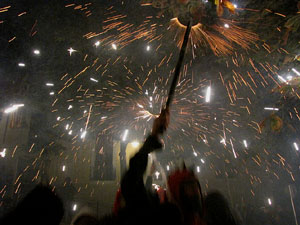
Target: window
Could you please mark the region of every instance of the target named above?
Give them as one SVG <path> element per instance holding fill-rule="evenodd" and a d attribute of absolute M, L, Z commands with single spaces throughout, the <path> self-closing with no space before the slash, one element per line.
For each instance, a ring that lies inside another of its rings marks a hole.
<path fill-rule="evenodd" d="M 9 115 L 9 128 L 22 128 L 26 127 L 26 121 L 25 110 L 23 109 L 19 109 Z"/>
<path fill-rule="evenodd" d="M 116 171 L 115 167 L 113 163 L 113 146 L 112 142 L 108 141 L 110 142 L 103 144 L 103 142 L 99 143 L 101 142 L 99 141 L 92 153 L 91 174 L 91 180 L 93 180 L 112 181 L 116 179 Z"/>

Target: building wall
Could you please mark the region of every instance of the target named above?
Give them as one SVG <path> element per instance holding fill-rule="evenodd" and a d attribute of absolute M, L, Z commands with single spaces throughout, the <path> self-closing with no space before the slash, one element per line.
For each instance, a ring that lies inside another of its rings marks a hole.
<path fill-rule="evenodd" d="M 1 147 L 15 147 L 15 145 L 22 146 L 27 145 L 30 126 L 31 116 L 29 112 L 24 109 L 19 109 L 19 110 L 13 113 L 11 113 L 7 114 L 2 112 L 1 120 L 0 121 L 0 138 Z M 14 123 L 12 121 L 14 117 L 18 117 L 20 118 L 20 116 L 23 118 L 19 119 L 17 119 L 18 121 Z M 15 125 L 14 127 L 11 125 Z"/>
<path fill-rule="evenodd" d="M 25 167 L 26 162 L 28 159 L 28 138 L 29 134 L 31 117 L 30 112 L 24 109 L 19 109 L 18 111 L 11 113 L 7 114 L 2 111 L 0 118 L 0 152 L 2 152 L 5 148 L 6 150 L 5 158 L 0 156 L 0 168 L 1 170 L 0 179 L 1 190 L 6 184 L 5 193 L 6 194 L 2 194 L 3 199 L 12 198 L 15 192 L 15 188 L 14 183 L 17 178 L 21 172 Z M 30 172 L 33 170 L 27 170 Z"/>
<path fill-rule="evenodd" d="M 53 140 L 61 145 L 63 149 L 53 151 L 50 147 L 46 147 L 44 152 L 40 157 L 41 146 L 35 148 L 31 151 L 29 151 L 31 144 L 33 138 L 28 136 L 32 134 L 30 126 L 32 114 L 24 109 L 18 111 L 15 115 L 2 113 L 0 119 L 0 152 L 5 148 L 7 149 L 5 158 L 0 158 L 0 167 L 2 176 L 0 175 L 1 187 L 7 185 L 5 197 L 11 196 L 17 199 L 20 199 L 15 193 L 18 183 L 14 184 L 20 175 L 20 188 L 19 192 L 26 193 L 39 182 L 49 183 L 55 187 L 61 195 L 63 195 L 62 188 L 67 177 L 70 177 L 76 192 L 73 197 L 72 201 L 78 205 L 78 211 L 84 206 L 89 206 L 99 216 L 111 212 L 113 205 L 116 193 L 120 185 L 121 176 L 120 161 L 120 147 L 121 145 L 119 141 L 114 141 L 109 147 L 112 154 L 112 165 L 107 165 L 113 168 L 115 175 L 113 180 L 96 180 L 92 179 L 92 165 L 95 164 L 96 143 L 85 141 L 79 150 L 74 150 L 70 149 L 68 141 L 62 142 Z M 130 157 L 138 150 L 138 147 L 133 147 L 130 143 L 126 147 L 126 161 L 128 166 Z M 17 123 L 13 127 L 11 122 L 13 116 L 17 116 Z M 36 179 L 33 179 L 37 173 L 39 174 Z M 36 164 L 31 164 L 37 159 Z M 29 169 L 25 168 L 29 165 Z M 63 165 L 65 169 L 62 171 Z"/>
<path fill-rule="evenodd" d="M 120 172 L 120 159 L 119 155 L 120 149 L 120 142 L 114 140 L 112 150 L 113 159 L 112 166 L 114 167 L 115 175 L 115 179 L 110 181 L 104 180 L 95 180 L 91 178 L 93 160 L 95 159 L 94 154 L 97 154 L 94 149 L 95 145 L 94 143 L 87 143 L 82 146 L 78 152 L 71 152 L 67 158 L 67 152 L 62 155 L 51 155 L 51 163 L 49 166 L 49 179 L 53 179 L 53 185 L 57 186 L 58 189 L 63 184 L 66 177 L 71 177 L 72 183 L 76 190 L 73 201 L 78 205 L 78 210 L 84 206 L 88 206 L 99 216 L 106 214 L 111 212 L 113 205 L 116 193 L 120 185 L 120 181 L 121 177 Z M 61 171 L 63 166 L 65 166 L 65 171 Z M 74 155 L 76 155 L 76 160 L 74 159 Z"/>
<path fill-rule="evenodd" d="M 66 177 L 71 177 L 72 183 L 76 190 L 73 201 L 78 205 L 78 210 L 85 206 L 89 206 L 99 216 L 106 214 L 111 212 L 115 198 L 116 193 L 120 186 L 121 175 L 120 148 L 121 144 L 120 141 L 113 141 L 111 148 L 112 148 L 112 154 L 113 160 L 112 165 L 108 165 L 113 167 L 115 174 L 115 180 L 95 180 L 91 177 L 93 162 L 95 159 L 95 154 L 98 154 L 95 148 L 95 143 L 86 143 L 81 146 L 80 150 L 68 153 L 67 151 L 62 154 L 56 155 L 52 155 L 51 158 L 49 167 L 49 180 L 53 179 L 52 185 L 55 185 L 59 189 L 63 184 Z M 136 146 L 130 143 L 126 145 L 126 163 L 128 168 L 130 159 L 138 150 L 140 146 Z M 65 166 L 65 171 L 61 171 L 63 166 Z"/>

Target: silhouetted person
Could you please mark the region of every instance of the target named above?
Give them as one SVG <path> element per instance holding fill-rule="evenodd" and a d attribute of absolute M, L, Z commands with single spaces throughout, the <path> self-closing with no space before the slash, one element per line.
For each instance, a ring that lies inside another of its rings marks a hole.
<path fill-rule="evenodd" d="M 181 170 L 177 170 L 171 173 L 168 179 L 168 191 L 171 202 L 177 205 L 181 212 L 184 225 L 198 225 L 205 224 L 203 217 L 204 211 L 202 190 L 199 182 L 193 172 L 189 170 L 185 167 Z"/>
<path fill-rule="evenodd" d="M 63 204 L 61 200 L 49 187 L 40 185 L 35 187 L 31 192 L 27 194 L 23 200 L 17 205 L 15 209 L 2 218 L 0 222 L 1 225 L 23 225 L 27 224 L 34 225 L 59 225 L 62 219 L 64 213 Z"/>
<path fill-rule="evenodd" d="M 237 223 L 231 211 L 228 203 L 224 196 L 220 193 L 215 191 L 210 193 L 206 196 L 204 200 L 205 210 L 205 220 L 207 225 L 237 225 Z"/>
<path fill-rule="evenodd" d="M 167 128 L 169 121 L 169 112 L 165 109 L 160 116 L 154 122 L 152 132 L 148 137 L 139 151 L 131 159 L 129 165 L 129 169 L 125 174 L 121 182 L 121 189 L 125 202 L 125 208 L 118 213 L 118 223 L 131 225 L 140 224 L 173 224 L 171 225 L 181 224 L 181 216 L 179 210 L 175 205 L 166 203 L 167 204 L 160 204 L 159 198 L 154 196 L 145 186 L 143 178 L 144 173 L 145 173 L 148 161 L 148 154 L 154 151 L 160 150 L 162 147 L 159 137 Z"/>
<path fill-rule="evenodd" d="M 58 192 L 62 198 L 64 204 L 65 210 L 65 216 L 64 221 L 68 223 L 70 223 L 72 219 L 73 215 L 73 211 L 72 210 L 74 203 L 74 197 L 76 193 L 76 189 L 74 186 L 70 177 L 66 177 L 62 186 L 60 187 L 59 188 Z"/>
<path fill-rule="evenodd" d="M 100 222 L 92 211 L 87 207 L 83 207 L 78 214 L 74 217 L 72 222 L 71 225 L 99 225 L 100 223 Z"/>

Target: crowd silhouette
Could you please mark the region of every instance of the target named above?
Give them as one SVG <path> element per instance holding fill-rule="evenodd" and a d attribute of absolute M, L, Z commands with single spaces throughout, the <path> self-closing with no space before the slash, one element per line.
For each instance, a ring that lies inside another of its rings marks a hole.
<path fill-rule="evenodd" d="M 143 177 L 146 171 L 149 153 L 161 150 L 162 146 L 160 138 L 166 130 L 169 124 L 169 110 L 163 110 L 161 114 L 154 122 L 152 131 L 138 152 L 130 159 L 129 168 L 122 178 L 120 188 L 117 193 L 113 209 L 111 214 L 98 218 L 87 210 L 76 215 L 72 220 L 71 224 L 78 225 L 94 225 L 111 224 L 130 225 L 147 224 L 198 225 L 234 225 L 238 224 L 225 198 L 220 192 L 216 191 L 203 195 L 200 182 L 194 174 L 192 170 L 187 169 L 184 164 L 181 168 L 170 173 L 166 185 L 166 189 L 160 187 L 157 191 L 150 188 L 144 183 Z M 53 189 L 49 186 L 40 185 L 35 188 L 10 212 L 3 217 L 0 222 L 1 225 L 28 224 L 36 225 L 40 224 L 53 225 L 57 225 L 61 224 L 63 216 L 67 217 L 71 216 L 64 211 L 63 202 L 65 206 L 70 204 L 74 189 L 70 184 L 69 177 L 65 182 L 69 193 L 63 196 L 63 201 Z"/>

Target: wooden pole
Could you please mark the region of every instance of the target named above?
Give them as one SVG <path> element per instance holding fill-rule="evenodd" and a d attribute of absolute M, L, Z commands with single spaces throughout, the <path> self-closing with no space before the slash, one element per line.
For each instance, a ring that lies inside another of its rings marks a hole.
<path fill-rule="evenodd" d="M 166 106 L 168 109 L 173 99 L 176 87 L 179 77 L 180 72 L 184 57 L 188 41 L 190 32 L 191 30 L 191 21 L 189 21 L 189 22 L 186 29 L 182 46 L 180 52 L 179 58 L 175 69 L 175 73 L 173 78 L 169 92 L 167 101 Z"/>

